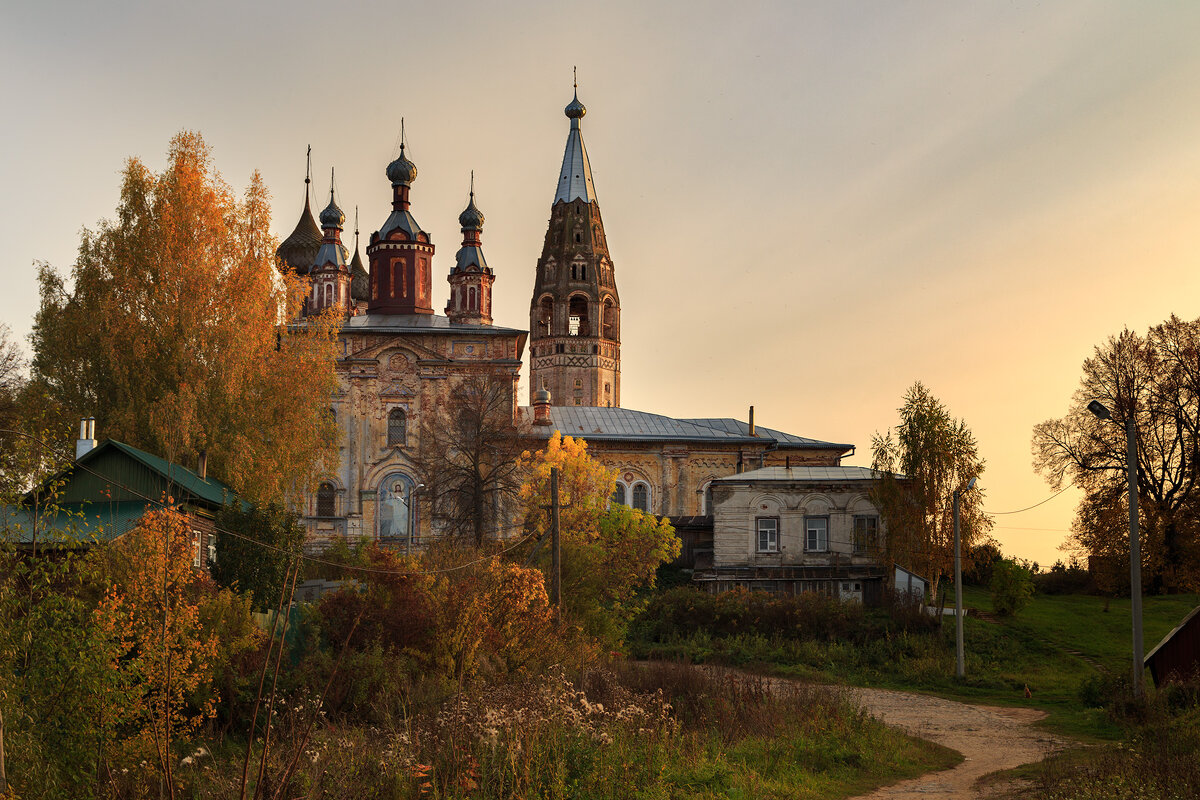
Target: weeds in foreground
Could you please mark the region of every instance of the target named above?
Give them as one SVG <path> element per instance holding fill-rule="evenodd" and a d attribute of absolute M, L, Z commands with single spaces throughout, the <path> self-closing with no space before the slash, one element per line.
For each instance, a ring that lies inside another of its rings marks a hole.
<path fill-rule="evenodd" d="M 703 798 L 729 795 L 768 798 L 833 798 L 952 763 L 955 756 L 935 746 L 910 739 L 875 722 L 838 690 L 726 675 L 676 664 L 620 665 L 570 678 L 562 673 L 533 680 L 480 687 L 450 698 L 436 709 L 415 713 L 390 728 L 341 725 L 322 716 L 288 785 L 264 785 L 268 797 L 343 798 L 418 798 L 498 800 L 502 798 Z M 236 797 L 237 776 L 229 764 L 240 761 L 220 753 L 179 766 L 186 788 L 181 797 Z M 280 745 L 271 749 L 267 775 L 283 775 L 282 760 L 312 711 L 288 697 L 279 709 Z"/>

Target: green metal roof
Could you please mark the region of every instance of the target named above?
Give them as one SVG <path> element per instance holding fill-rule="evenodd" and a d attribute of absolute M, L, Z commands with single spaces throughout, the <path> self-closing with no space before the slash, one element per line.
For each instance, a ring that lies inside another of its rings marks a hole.
<path fill-rule="evenodd" d="M 29 546 L 33 543 L 35 535 L 39 546 L 50 548 L 83 545 L 114 540 L 135 527 L 148 508 L 148 504 L 137 501 L 106 502 L 60 505 L 37 514 L 28 506 L 0 505 L 0 542 Z"/>

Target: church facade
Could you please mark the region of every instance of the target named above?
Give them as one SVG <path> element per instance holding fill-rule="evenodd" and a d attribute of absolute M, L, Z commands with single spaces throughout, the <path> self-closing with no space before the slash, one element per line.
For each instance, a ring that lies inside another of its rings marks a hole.
<path fill-rule="evenodd" d="M 433 413 L 454 383 L 474 374 L 500 375 L 512 384 L 513 412 L 534 449 L 556 432 L 587 440 L 591 454 L 618 473 L 614 500 L 660 515 L 676 517 L 712 515 L 712 481 L 753 469 L 777 466 L 838 466 L 852 445 L 806 438 L 755 425 L 752 408 L 748 418 L 679 419 L 620 407 L 620 299 L 580 122 L 587 111 L 576 96 L 566 108 L 568 136 L 541 254 L 536 263 L 528 331 L 494 325 L 491 310 L 494 275 L 482 252 L 483 215 L 472 198 L 458 220 L 464 237 L 447 274 L 449 300 L 442 314 L 435 313 L 433 283 L 435 244 L 415 219 L 411 194 L 418 170 L 402 148 L 385 171 L 391 186 L 391 212 L 366 247 L 368 266 L 364 269 L 356 229 L 353 257 L 341 241 L 345 218 L 332 193 L 318 225 L 312 218 L 306 177 L 305 205 L 297 226 L 277 251 L 279 266 L 311 279 L 305 314 L 337 309 L 343 316 L 338 392 L 330 404 L 342 434 L 337 465 L 329 465 L 316 493 L 307 499 L 303 514 L 314 545 L 339 536 L 409 546 L 436 534 L 415 462 L 421 421 Z M 518 407 L 518 379 L 527 342 L 530 362 L 530 406 Z"/>

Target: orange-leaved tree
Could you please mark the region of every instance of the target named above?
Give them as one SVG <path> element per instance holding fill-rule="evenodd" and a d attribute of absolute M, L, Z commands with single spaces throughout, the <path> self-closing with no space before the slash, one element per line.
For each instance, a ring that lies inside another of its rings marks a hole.
<path fill-rule="evenodd" d="M 124 694 L 111 719 L 103 725 L 126 747 L 126 757 L 152 754 L 168 779 L 172 768 L 171 741 L 186 737 L 215 712 L 216 695 L 209 689 L 220 650 L 218 633 L 203 624 L 203 607 L 214 595 L 210 579 L 193 566 L 193 532 L 186 516 L 172 507 L 147 512 L 135 528 L 97 555 L 109 584 L 94 613 L 99 627 L 111 646 L 108 669 L 120 676 Z"/>
<path fill-rule="evenodd" d="M 207 449 L 210 469 L 250 500 L 280 499 L 311 484 L 316 463 L 334 456 L 335 427 L 326 410 L 334 389 L 337 321 L 332 315 L 310 319 L 309 325 L 292 326 L 303 291 L 276 268 L 267 190 L 256 172 L 240 199 L 214 169 L 209 149 L 198 133 L 182 132 L 171 141 L 166 169 L 157 175 L 135 158 L 126 163 L 115 219 L 101 221 L 96 230 L 84 230 L 70 280 L 45 264 L 39 265 L 41 304 L 33 330 L 32 382 L 44 390 L 63 420 L 64 436 L 78 417 L 95 416 L 99 433 L 177 460 Z"/>
<path fill-rule="evenodd" d="M 623 639 L 627 622 L 644 604 L 637 599 L 638 590 L 654 585 L 658 567 L 679 555 L 680 543 L 667 519 L 611 502 L 616 474 L 588 455 L 586 441 L 555 433 L 541 451 L 523 454 L 524 467 L 530 472 L 522 491 L 525 532 L 540 543 L 535 558 L 544 571 L 550 569 L 549 537 L 551 492 L 550 469 L 558 468 L 562 562 L 562 609 L 581 624 L 585 632 L 617 647 Z"/>

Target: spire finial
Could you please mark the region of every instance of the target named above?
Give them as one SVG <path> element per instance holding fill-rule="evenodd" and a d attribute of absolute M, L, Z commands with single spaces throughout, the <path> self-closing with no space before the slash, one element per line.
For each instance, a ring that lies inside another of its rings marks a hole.
<path fill-rule="evenodd" d="M 578 85 L 577 80 L 577 66 L 573 66 L 573 87 L 577 93 L 577 89 Z"/>
<path fill-rule="evenodd" d="M 474 195 L 474 187 L 473 189 L 474 181 L 474 172 L 472 168 L 470 175 L 470 197 L 473 202 Z"/>
<path fill-rule="evenodd" d="M 404 117 L 402 115 L 401 122 L 401 142 L 400 147 L 401 153 L 403 156 L 404 149 L 406 144 L 405 125 Z"/>
<path fill-rule="evenodd" d="M 355 209 L 355 226 L 356 248 L 357 249 L 359 230 L 358 211 L 358 207 L 356 204 Z"/>
<path fill-rule="evenodd" d="M 311 144 L 307 147 L 306 166 L 306 176 L 305 180 L 306 188 L 306 195 L 307 193 L 307 187 L 311 180 Z"/>
<path fill-rule="evenodd" d="M 335 168 L 331 167 L 331 173 L 330 194 L 330 198 L 331 204 L 334 200 L 334 169 Z"/>

